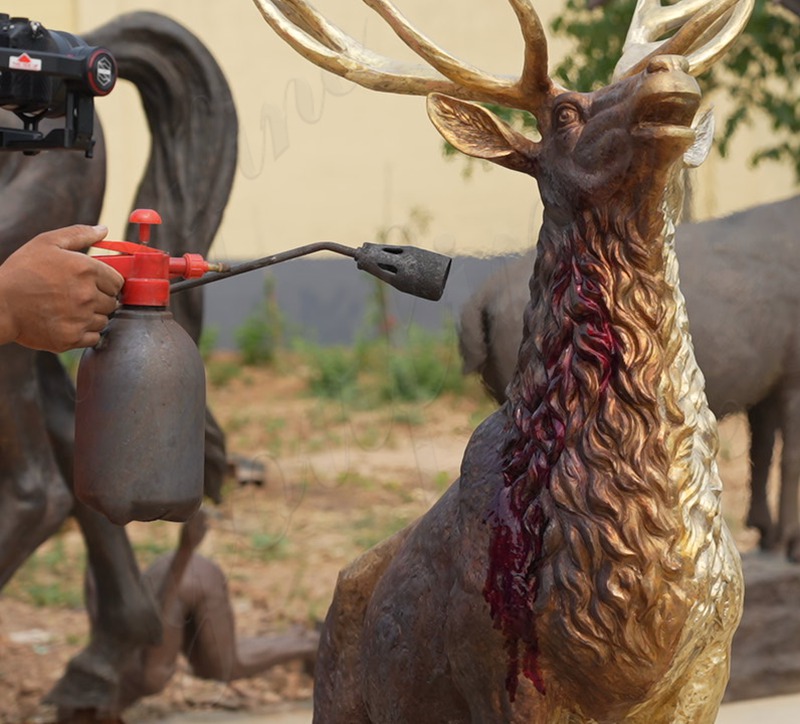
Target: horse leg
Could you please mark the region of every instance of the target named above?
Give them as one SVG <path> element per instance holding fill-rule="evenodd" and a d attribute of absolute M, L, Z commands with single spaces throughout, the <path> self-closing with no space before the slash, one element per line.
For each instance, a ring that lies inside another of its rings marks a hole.
<path fill-rule="evenodd" d="M 13 344 L 0 346 L 0 366 L 3 370 L 0 380 L 0 590 L 38 546 L 57 531 L 69 515 L 72 498 L 53 457 L 45 424 L 41 398 L 34 368 L 35 353 Z"/>
<path fill-rule="evenodd" d="M 778 522 L 780 541 L 786 544 L 788 557 L 791 561 L 800 563 L 800 513 L 798 489 L 800 482 L 800 388 L 784 390 L 781 402 L 781 425 L 783 441 L 781 460 L 781 487 L 779 499 Z"/>
<path fill-rule="evenodd" d="M 90 643 L 69 662 L 65 672 L 46 697 L 47 701 L 56 705 L 62 720 L 70 721 L 76 711 L 93 710 L 103 715 L 115 712 L 118 707 L 120 674 L 132 650 L 159 643 L 162 635 L 161 621 L 154 600 L 143 585 L 139 569 L 124 528 L 113 525 L 103 516 L 77 502 L 74 514 L 85 538 L 89 562 L 96 585 L 96 615 L 91 618 Z"/>
<path fill-rule="evenodd" d="M 230 601 L 225 575 L 215 563 L 199 556 L 194 556 L 182 586 L 183 620 L 179 622 L 186 630 L 183 645 L 183 651 L 191 666 L 193 674 L 199 678 L 228 682 L 253 676 L 279 664 L 300 659 L 313 667 L 319 643 L 319 633 L 312 631 L 298 631 L 272 636 L 254 637 L 237 641 L 234 616 Z M 192 610 L 186 610 L 186 601 L 192 601 Z"/>
<path fill-rule="evenodd" d="M 97 586 L 96 615 L 92 620 L 90 644 L 70 662 L 65 673 L 47 698 L 65 711 L 94 708 L 103 711 L 113 709 L 118 693 L 118 670 L 132 647 L 157 643 L 161 636 L 160 617 L 152 597 L 145 587 L 131 546 L 123 527 L 113 525 L 103 516 L 75 500 L 73 514 L 79 524 L 86 544 L 88 559 Z M 37 358 L 37 371 L 45 405 L 46 422 L 52 450 L 64 477 L 71 489 L 74 451 L 74 388 L 63 367 L 55 356 L 40 352 Z"/>
<path fill-rule="evenodd" d="M 759 544 L 762 550 L 773 550 L 779 543 L 778 531 L 770 512 L 767 497 L 767 482 L 772 459 L 777 428 L 779 420 L 779 405 L 775 396 L 771 395 L 750 408 L 747 413 L 751 436 L 750 449 L 750 481 L 751 495 L 749 509 L 745 525 L 758 529 L 760 536 Z"/>

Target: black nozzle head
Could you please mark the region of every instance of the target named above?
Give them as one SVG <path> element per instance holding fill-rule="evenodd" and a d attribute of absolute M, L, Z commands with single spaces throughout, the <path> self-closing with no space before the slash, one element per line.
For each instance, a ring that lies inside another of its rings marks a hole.
<path fill-rule="evenodd" d="M 401 291 L 427 300 L 438 301 L 443 294 L 452 261 L 450 257 L 412 246 L 398 246 L 366 243 L 356 250 L 354 257 L 358 268 L 367 272 Z"/>

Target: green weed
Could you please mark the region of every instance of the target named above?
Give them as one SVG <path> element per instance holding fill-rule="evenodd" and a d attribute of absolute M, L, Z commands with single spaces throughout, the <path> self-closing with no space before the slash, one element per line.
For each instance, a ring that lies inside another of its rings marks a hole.
<path fill-rule="evenodd" d="M 282 340 L 283 326 L 283 317 L 276 300 L 274 277 L 266 276 L 264 286 L 264 297 L 257 309 L 249 316 L 235 332 L 235 341 L 242 358 L 242 362 L 247 365 L 270 365 L 274 360 Z"/>
<path fill-rule="evenodd" d="M 250 413 L 246 411 L 241 411 L 243 412 L 234 413 L 226 423 L 226 430 L 230 433 L 236 433 L 241 431 L 248 427 L 252 420 Z"/>
<path fill-rule="evenodd" d="M 368 491 L 376 489 L 376 484 L 373 478 L 369 478 L 360 474 L 357 471 L 349 470 L 339 473 L 336 477 L 336 482 L 338 486 L 351 488 L 355 488 Z"/>
<path fill-rule="evenodd" d="M 230 360 L 220 359 L 210 359 L 206 365 L 206 372 L 209 383 L 214 387 L 222 389 L 241 374 L 241 368 L 238 363 Z"/>
<path fill-rule="evenodd" d="M 9 596 L 40 607 L 53 606 L 65 608 L 80 608 L 83 604 L 83 576 L 86 564 L 85 550 L 70 550 L 65 546 L 63 535 L 57 535 L 45 544 L 27 560 L 9 583 L 5 591 Z"/>
<path fill-rule="evenodd" d="M 290 546 L 288 541 L 284 532 L 274 533 L 263 531 L 253 533 L 250 537 L 250 546 L 252 555 L 262 561 L 281 560 L 286 559 L 290 553 Z"/>
<path fill-rule="evenodd" d="M 142 566 L 146 567 L 156 559 L 161 556 L 174 551 L 175 547 L 174 543 L 166 539 L 153 537 L 142 541 L 133 542 L 133 548 Z"/>
<path fill-rule="evenodd" d="M 452 476 L 449 472 L 443 471 L 439 471 L 434 477 L 433 484 L 437 492 L 442 493 L 449 487 L 452 482 Z"/>
<path fill-rule="evenodd" d="M 417 407 L 405 405 L 392 410 L 392 420 L 397 423 L 406 425 L 410 427 L 416 427 L 422 425 L 425 419 L 421 410 Z"/>
<path fill-rule="evenodd" d="M 198 343 L 198 348 L 202 359 L 207 363 L 215 349 L 218 341 L 220 331 L 218 327 L 212 325 L 204 328 L 201 333 Z"/>
<path fill-rule="evenodd" d="M 309 392 L 319 398 L 339 401 L 349 409 L 372 409 L 388 402 L 411 403 L 428 402 L 444 393 L 463 394 L 466 388 L 458 359 L 455 328 L 450 328 L 437 335 L 412 324 L 405 332 L 401 341 L 390 343 L 385 339 L 361 339 L 351 347 L 323 347 L 307 343 L 298 343 L 297 350 L 309 369 Z M 400 410 L 398 421 L 406 421 L 410 424 L 420 424 L 421 418 L 407 410 Z"/>
<path fill-rule="evenodd" d="M 80 608 L 83 604 L 83 595 L 81 587 L 57 581 L 48 583 L 32 582 L 26 587 L 27 597 L 34 606 L 41 607 Z"/>
<path fill-rule="evenodd" d="M 387 367 L 387 375 L 382 378 L 379 390 L 381 399 L 408 402 L 429 401 L 444 393 L 461 394 L 464 389 L 464 379 L 457 360 L 454 335 L 448 331 L 442 336 L 438 336 L 419 327 L 413 326 L 408 329 L 406 343 L 388 352 Z"/>
<path fill-rule="evenodd" d="M 343 347 L 330 347 L 304 346 L 304 352 L 310 369 L 309 388 L 311 393 L 324 399 L 347 401 L 354 400 L 358 392 L 359 364 L 358 357 L 354 349 Z"/>

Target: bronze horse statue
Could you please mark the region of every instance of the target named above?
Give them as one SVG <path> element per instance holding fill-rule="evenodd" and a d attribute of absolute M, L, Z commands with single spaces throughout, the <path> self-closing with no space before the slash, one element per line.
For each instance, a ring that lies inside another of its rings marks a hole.
<path fill-rule="evenodd" d="M 303 0 L 255 0 L 268 24 L 295 49 L 319 65 L 375 90 L 428 96 L 428 116 L 446 139 L 462 152 L 533 176 L 545 206 L 516 370 L 505 404 L 477 427 L 466 448 L 459 477 L 427 514 L 355 561 L 341 573 L 322 635 L 313 696 L 317 724 L 504 722 L 516 724 L 667 724 L 714 721 L 727 680 L 731 639 L 741 614 L 743 586 L 739 557 L 722 517 L 716 454 L 718 439 L 689 337 L 674 248 L 674 221 L 682 202 L 681 165 L 698 140 L 693 124 L 701 99 L 695 76 L 722 54 L 746 25 L 752 0 L 684 0 L 663 6 L 660 0 L 639 0 L 614 83 L 590 93 L 570 92 L 548 76 L 546 35 L 531 0 L 508 0 L 523 32 L 526 53 L 518 77 L 493 76 L 454 58 L 411 25 L 390 0 L 364 0 L 426 64 L 392 61 L 352 39 Z M 530 111 L 538 120 L 539 141 L 523 135 L 473 100 Z"/>
<path fill-rule="evenodd" d="M 69 515 L 74 516 L 84 537 L 93 576 L 97 583 L 97 612 L 92 621 L 90 644 L 73 660 L 49 697 L 63 713 L 90 708 L 102 711 L 116 700 L 118 663 L 130 647 L 157 643 L 161 637 L 160 613 L 143 583 L 126 531 L 78 502 L 72 495 L 74 387 L 58 356 L 12 345 L 0 346 L 0 586 L 4 585 L 37 547 L 59 529 Z M 215 60 L 199 40 L 180 24 L 155 13 L 138 12 L 124 15 L 82 37 L 90 44 L 106 46 L 117 59 L 120 77 L 134 83 L 140 93 L 152 137 L 148 162 L 133 205 L 158 209 L 164 219 L 155 243 L 176 256 L 190 251 L 205 254 L 212 243 L 229 196 L 237 157 L 237 117 L 228 84 Z M 73 152 L 49 152 L 33 157 L 9 153 L 0 158 L 0 259 L 5 260 L 15 249 L 42 231 L 78 223 L 96 225 L 102 206 L 106 180 L 105 147 L 100 130 L 93 160 Z M 218 502 L 226 467 L 224 435 L 209 412 L 206 427 L 205 493 Z M 202 297 L 198 289 L 177 295 L 170 306 L 176 318 L 197 341 L 202 325 Z"/>
<path fill-rule="evenodd" d="M 176 550 L 155 560 L 142 575 L 158 603 L 164 628 L 163 640 L 157 645 L 130 648 L 119 670 L 120 683 L 115 711 L 121 712 L 140 698 L 161 692 L 175 673 L 180 655 L 185 657 L 194 676 L 227 683 L 261 673 L 276 665 L 295 660 L 302 661 L 307 672 L 312 673 L 320 639 L 316 631 L 293 630 L 280 634 L 239 639 L 235 626 L 235 617 L 228 590 L 226 576 L 216 563 L 196 552 L 207 531 L 206 513 L 201 509 L 183 525 Z M 97 614 L 96 583 L 89 569 L 86 577 L 87 607 L 93 621 Z M 87 721 L 95 721 L 94 712 L 85 711 Z"/>

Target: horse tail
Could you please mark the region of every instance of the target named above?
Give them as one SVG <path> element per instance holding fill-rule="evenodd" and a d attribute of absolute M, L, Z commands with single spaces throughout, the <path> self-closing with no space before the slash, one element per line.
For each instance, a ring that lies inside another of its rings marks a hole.
<path fill-rule="evenodd" d="M 164 220 L 157 233 L 161 248 L 176 256 L 192 251 L 206 255 L 216 234 L 230 193 L 237 160 L 238 123 L 233 98 L 225 76 L 213 56 L 198 38 L 174 20 L 154 12 L 132 12 L 121 16 L 83 36 L 87 43 L 107 47 L 117 59 L 120 77 L 133 83 L 139 91 L 151 134 L 151 147 L 146 169 L 135 198 L 134 208 L 156 208 Z M 196 339 L 199 335 L 202 317 L 202 295 L 199 289 L 177 295 L 171 304 L 173 314 Z M 133 239 L 136 230 L 129 226 L 126 235 Z"/>

